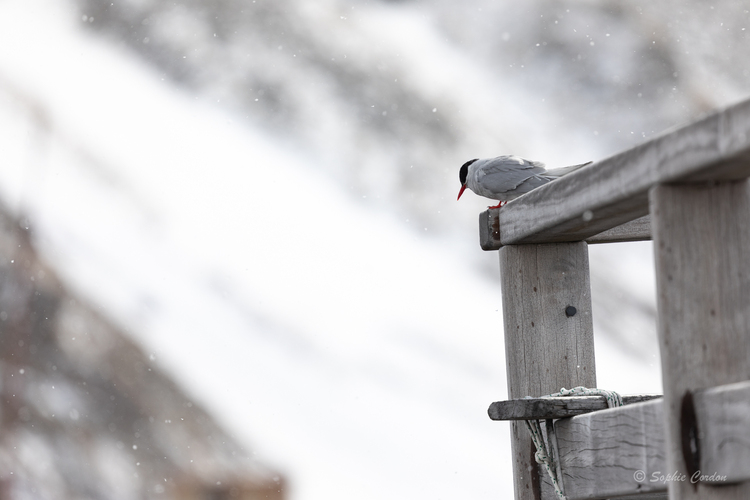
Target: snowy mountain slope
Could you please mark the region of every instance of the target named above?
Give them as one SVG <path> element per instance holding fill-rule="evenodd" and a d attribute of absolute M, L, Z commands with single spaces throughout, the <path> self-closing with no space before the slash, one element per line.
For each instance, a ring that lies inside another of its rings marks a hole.
<path fill-rule="evenodd" d="M 133 335 L 149 353 L 232 432 L 288 473 L 294 498 L 496 498 L 511 491 L 507 426 L 487 420 L 486 405 L 505 396 L 501 316 L 494 257 L 489 279 L 476 273 L 475 213 L 484 201 L 461 208 L 471 214 L 470 242 L 465 244 L 435 237 L 431 227 L 414 230 L 391 212 L 374 211 L 332 176 L 319 157 L 244 120 L 241 113 L 217 109 L 202 96 L 174 87 L 128 51 L 78 28 L 62 3 L 38 1 L 0 3 L 0 46 L 14 49 L 0 51 L 0 148 L 5 159 L 0 177 L 0 194 L 32 221 L 40 248 L 71 285 L 94 300 Z M 658 391 L 658 366 L 643 358 L 649 313 L 624 321 L 625 335 L 615 342 L 605 335 L 596 339 L 600 385 L 626 392 Z M 642 282 L 648 271 L 648 245 L 591 250 L 593 270 L 616 278 L 635 303 L 649 303 Z M 454 192 L 424 192 L 431 210 L 451 216 Z M 425 26 L 419 18 L 406 18 L 406 26 Z M 636 355 L 621 357 L 623 340 Z M 622 327 L 598 320 L 602 330 Z M 594 281 L 594 295 L 607 286 Z"/>
<path fill-rule="evenodd" d="M 457 222 L 454 214 L 436 210 L 436 206 L 454 201 L 455 168 L 471 154 L 491 154 L 499 148 L 522 147 L 537 140 L 528 101 L 521 108 L 517 89 L 498 80 L 446 42 L 425 13 L 408 5 L 384 5 L 379 2 L 307 2 L 298 0 L 270 1 L 171 2 L 160 0 L 126 0 L 114 3 L 100 0 L 80 0 L 81 13 L 96 21 L 80 24 L 140 54 L 168 78 L 293 144 L 316 159 L 318 167 L 335 177 L 341 186 L 380 208 L 385 208 L 437 230 L 445 231 Z M 462 206 L 455 214 L 472 212 Z"/>
<path fill-rule="evenodd" d="M 375 203 L 442 230 L 456 225 L 455 217 L 431 210 L 431 195 L 455 185 L 455 166 L 470 158 L 508 152 L 530 156 L 557 166 L 598 158 L 633 145 L 661 130 L 746 96 L 750 74 L 736 58 L 750 47 L 747 5 L 733 0 L 714 2 L 583 2 L 576 0 L 425 2 L 258 0 L 254 1 L 78 0 L 85 26 L 134 51 L 178 84 L 217 101 L 260 126 L 284 136 L 320 160 L 319 166 L 336 175 L 343 186 Z"/>
<path fill-rule="evenodd" d="M 159 498 L 216 498 L 225 493 L 244 498 L 284 499 L 284 478 L 230 436 L 172 380 L 164 375 L 136 344 L 57 280 L 54 271 L 40 262 L 30 242 L 28 222 L 11 218 L 6 208 L 0 204 L 0 402 L 0 482 L 5 498 L 47 498 L 61 500 L 88 498 L 142 499 Z"/>
<path fill-rule="evenodd" d="M 750 47 L 750 10 L 745 2 L 722 0 L 712 2 L 673 0 L 659 2 L 606 0 L 593 2 L 576 0 L 538 0 L 527 2 L 473 0 L 459 3 L 449 1 L 429 2 L 414 0 L 417 5 L 430 12 L 438 26 L 462 49 L 487 65 L 498 79 L 510 80 L 549 105 L 548 124 L 541 124 L 547 131 L 573 127 L 571 134 L 605 154 L 621 150 L 678 123 L 691 121 L 701 114 L 746 98 L 750 84 L 750 73 L 741 60 Z M 558 155 L 568 145 L 555 141 L 551 154 Z"/>
<path fill-rule="evenodd" d="M 750 74 L 737 59 L 750 45 L 747 27 L 750 10 L 741 2 L 582 2 L 577 0 L 518 2 L 329 1 L 312 4 L 295 0 L 270 1 L 170 2 L 159 0 L 128 0 L 114 4 L 100 0 L 82 0 L 77 3 L 91 22 L 81 23 L 136 52 L 178 84 L 213 99 L 306 152 L 319 168 L 333 174 L 338 184 L 378 208 L 393 211 L 415 228 L 455 235 L 456 241 L 475 242 L 475 212 L 487 205 L 473 197 L 446 211 L 456 185 L 456 167 L 467 159 L 507 152 L 525 155 L 558 166 L 602 157 L 636 144 L 664 129 L 746 96 Z M 595 307 L 624 319 L 603 324 L 599 331 L 621 344 L 633 343 L 633 328 L 618 326 L 632 322 L 644 325 L 636 343 L 653 347 L 653 294 L 647 285 L 622 294 L 618 283 L 611 293 L 595 295 Z M 609 262 L 628 260 L 646 284 L 651 283 L 651 262 L 628 259 L 629 248 L 608 248 Z M 496 261 L 486 258 L 482 262 L 487 272 L 496 273 Z"/>
<path fill-rule="evenodd" d="M 43 249 L 75 287 L 89 295 L 126 327 L 200 400 L 206 402 L 229 428 L 287 469 L 301 498 L 330 497 L 332 489 L 364 498 L 405 497 L 432 491 L 453 497 L 467 491 L 480 498 L 501 487 L 493 441 L 504 442 L 502 428 L 487 421 L 484 406 L 503 392 L 499 337 L 484 332 L 498 327 L 497 291 L 471 273 L 456 271 L 445 254 L 386 217 L 370 214 L 264 136 L 171 91 L 122 55 L 69 32 L 35 54 L 29 46 L 22 57 L 4 54 L 2 68 L 45 115 L 46 131 L 39 129 L 38 116 L 5 91 L 2 130 L 17 131 L 20 123 L 45 150 L 29 160 L 5 166 L 2 193 L 22 206 L 34 224 Z M 252 182 L 269 162 L 278 165 L 275 174 L 287 184 L 284 192 Z M 12 182 L 36 171 L 37 178 L 30 190 Z M 2 149 L 23 158 L 24 143 L 7 142 Z M 55 61 L 67 70 L 53 75 Z M 472 455 L 472 464 L 455 458 Z M 428 479 L 449 476 L 449 483 Z"/>

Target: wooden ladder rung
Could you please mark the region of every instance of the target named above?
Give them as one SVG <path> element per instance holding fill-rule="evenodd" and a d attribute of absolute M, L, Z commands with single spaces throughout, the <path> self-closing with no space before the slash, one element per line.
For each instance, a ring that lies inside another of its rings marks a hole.
<path fill-rule="evenodd" d="M 606 400 L 601 396 L 573 396 L 569 397 L 549 397 L 516 399 L 494 402 L 489 406 L 488 413 L 491 420 L 529 420 L 533 419 L 540 420 L 565 418 L 601 410 L 607 409 Z M 661 395 L 653 395 L 642 394 L 622 396 L 623 404 L 627 405 L 661 398 Z"/>

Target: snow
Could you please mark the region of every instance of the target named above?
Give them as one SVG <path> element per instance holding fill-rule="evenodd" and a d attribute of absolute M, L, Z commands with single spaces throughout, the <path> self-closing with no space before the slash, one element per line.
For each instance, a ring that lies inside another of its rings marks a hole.
<path fill-rule="evenodd" d="M 0 196 L 31 221 L 40 249 L 68 283 L 121 325 L 187 390 L 240 440 L 285 473 L 291 482 L 291 499 L 504 498 L 512 493 L 508 425 L 489 421 L 485 411 L 490 402 L 506 398 L 500 295 L 495 277 L 478 274 L 475 258 L 457 254 L 455 244 L 417 233 L 390 214 L 367 208 L 290 145 L 183 91 L 177 90 L 129 53 L 80 31 L 63 3 L 37 0 L 0 3 Z M 659 391 L 657 368 L 619 355 L 617 343 L 597 338 L 601 386 L 626 392 Z M 592 268 L 618 256 L 592 251 Z"/>

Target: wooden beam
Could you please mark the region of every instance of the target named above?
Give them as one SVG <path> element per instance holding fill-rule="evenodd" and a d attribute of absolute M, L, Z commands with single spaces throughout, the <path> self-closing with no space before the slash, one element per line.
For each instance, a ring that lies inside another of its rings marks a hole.
<path fill-rule="evenodd" d="M 750 380 L 695 392 L 693 398 L 699 442 L 701 480 L 706 483 L 713 483 L 718 485 L 750 481 Z"/>
<path fill-rule="evenodd" d="M 698 448 L 700 452 L 700 468 L 691 474 L 669 467 L 667 460 L 667 435 L 664 431 L 664 402 L 659 396 L 623 396 L 626 406 L 581 414 L 575 417 L 556 420 L 554 424 L 555 450 L 566 497 L 570 500 L 630 496 L 634 498 L 649 498 L 653 495 L 662 496 L 670 483 L 684 483 L 695 489 L 700 482 L 706 498 L 721 498 L 718 494 L 732 490 L 725 486 L 750 480 L 750 386 L 750 380 L 693 392 L 694 419 L 697 423 Z M 523 403 L 527 410 L 534 407 L 525 403 L 554 400 L 559 398 L 535 398 L 526 400 L 507 401 L 502 403 Z M 565 400 L 581 399 L 585 406 L 594 406 L 589 397 L 558 399 Z M 535 410 L 531 410 L 532 418 L 546 418 Z M 726 487 L 717 489 L 708 485 L 721 485 Z M 653 398 L 647 401 L 634 402 L 644 398 Z"/>
<path fill-rule="evenodd" d="M 554 425 L 557 442 L 557 456 L 560 463 L 564 492 L 568 500 L 618 497 L 628 495 L 641 495 L 651 493 L 663 493 L 667 491 L 667 478 L 666 447 L 663 429 L 662 399 L 590 413 L 556 421 Z"/>
<path fill-rule="evenodd" d="M 590 244 L 623 242 L 642 241 L 651 241 L 651 227 L 650 216 L 646 215 L 623 224 L 612 228 L 585 239 L 586 242 Z"/>
<path fill-rule="evenodd" d="M 675 471 L 667 462 L 662 398 L 618 408 L 593 412 L 559 420 L 554 423 L 557 455 L 565 494 L 569 500 L 637 495 L 665 492 L 669 483 L 685 483 L 694 489 L 701 483 L 706 498 L 722 498 L 718 494 L 732 491 L 727 485 L 750 480 L 750 397 L 750 380 L 696 391 L 693 395 L 701 468 L 689 475 L 684 471 Z M 722 485 L 726 487 L 717 489 L 708 485 Z"/>
<path fill-rule="evenodd" d="M 750 99 L 678 129 L 667 132 L 641 145 L 593 164 L 539 188 L 509 203 L 498 211 L 497 238 L 500 245 L 573 241 L 580 241 L 649 214 L 649 189 L 658 184 L 680 182 L 720 181 L 744 179 L 750 175 Z"/>
<path fill-rule="evenodd" d="M 541 396 L 559 391 L 560 387 L 596 387 L 587 244 L 583 242 L 546 245 L 505 246 L 499 251 L 500 261 L 508 388 L 509 397 Z M 511 426 L 515 495 L 517 500 L 540 499 L 545 491 L 550 491 L 549 480 L 545 472 L 540 473 L 534 458 L 535 450 L 524 424 L 513 422 Z"/>
<path fill-rule="evenodd" d="M 694 392 L 706 388 L 750 379 L 750 240 L 750 194 L 748 182 L 744 181 L 658 186 L 651 191 L 651 205 L 656 271 L 659 338 L 663 378 L 667 444 L 667 469 L 690 477 L 697 472 L 708 474 L 725 474 L 720 470 L 701 470 L 700 423 L 697 423 Z M 669 482 L 670 498 L 691 499 L 750 499 L 750 482 L 717 487 L 705 482 Z"/>
<path fill-rule="evenodd" d="M 488 409 L 488 414 L 491 420 L 525 420 L 534 419 L 539 420 L 564 418 L 606 409 L 607 405 L 605 398 L 600 396 L 580 396 L 576 397 L 556 397 L 515 399 L 506 401 L 493 402 Z M 628 395 L 622 397 L 624 405 L 627 405 L 660 398 L 662 395 Z"/>
<path fill-rule="evenodd" d="M 636 219 L 589 237 L 583 240 L 590 244 L 625 242 L 640 241 L 647 241 L 651 240 L 651 231 L 650 216 L 647 215 Z M 497 250 L 503 246 L 501 242 L 500 235 L 499 209 L 492 209 L 481 213 L 479 222 L 480 226 L 480 245 L 483 250 Z"/>

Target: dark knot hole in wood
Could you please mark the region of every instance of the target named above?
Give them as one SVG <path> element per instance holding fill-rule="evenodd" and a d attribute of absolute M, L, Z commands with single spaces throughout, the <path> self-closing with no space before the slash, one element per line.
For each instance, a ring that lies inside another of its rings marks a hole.
<path fill-rule="evenodd" d="M 687 391 L 682 399 L 680 417 L 682 454 L 687 470 L 688 476 L 691 477 L 699 471 L 700 463 L 700 452 L 698 436 L 698 429 L 693 397 L 693 392 Z M 697 490 L 697 481 L 692 484 Z"/>

